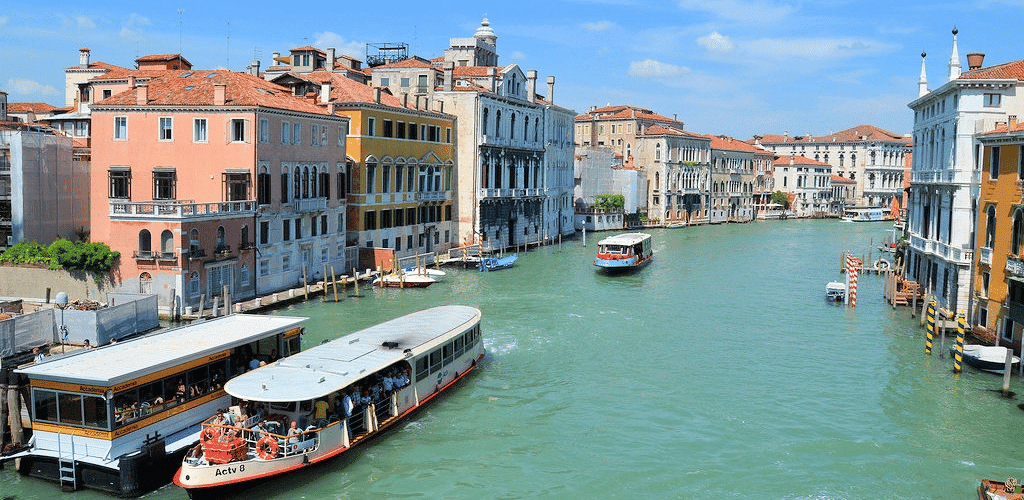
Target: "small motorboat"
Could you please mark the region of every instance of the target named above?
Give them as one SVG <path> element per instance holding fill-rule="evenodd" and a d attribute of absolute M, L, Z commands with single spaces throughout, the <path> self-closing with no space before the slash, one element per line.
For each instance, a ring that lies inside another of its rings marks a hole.
<path fill-rule="evenodd" d="M 1008 348 L 1001 346 L 986 346 L 974 344 L 965 344 L 963 347 L 963 361 L 970 366 L 993 373 L 1002 374 L 1005 366 L 1005 362 Z M 1011 367 L 1016 365 L 1020 362 L 1020 358 L 1016 356 L 1012 356 Z M 955 356 L 956 352 L 956 346 L 955 344 L 950 347 L 950 352 L 951 356 Z"/>
<path fill-rule="evenodd" d="M 447 276 L 446 272 L 439 269 L 433 269 L 422 267 L 411 267 L 403 269 L 404 274 L 407 275 L 427 276 L 437 281 L 441 281 Z"/>
<path fill-rule="evenodd" d="M 485 257 L 480 260 L 478 267 L 479 271 L 494 271 L 506 269 L 513 267 L 518 257 L 518 253 L 508 256 L 499 258 L 493 257 Z"/>
<path fill-rule="evenodd" d="M 841 282 L 830 282 L 826 284 L 826 299 L 830 302 L 840 302 L 845 300 L 847 289 L 846 283 Z"/>
<path fill-rule="evenodd" d="M 424 288 L 436 282 L 436 280 L 428 276 L 412 274 L 398 273 L 393 273 L 377 277 L 372 283 L 375 286 L 401 288 Z"/>

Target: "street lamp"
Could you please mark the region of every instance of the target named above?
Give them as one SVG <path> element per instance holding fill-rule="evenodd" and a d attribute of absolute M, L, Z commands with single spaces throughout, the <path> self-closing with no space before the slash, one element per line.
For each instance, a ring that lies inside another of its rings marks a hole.
<path fill-rule="evenodd" d="M 62 353 L 64 353 L 65 345 L 68 335 L 68 331 L 66 326 L 64 323 L 64 311 L 69 303 L 69 299 L 67 293 L 63 292 L 58 292 L 55 298 L 55 305 L 61 309 L 61 323 L 59 328 L 62 344 Z"/>

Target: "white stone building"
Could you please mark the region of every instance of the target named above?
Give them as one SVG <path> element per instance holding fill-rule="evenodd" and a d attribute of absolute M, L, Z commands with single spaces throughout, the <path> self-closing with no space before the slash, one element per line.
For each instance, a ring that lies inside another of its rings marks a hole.
<path fill-rule="evenodd" d="M 941 305 L 958 313 L 968 313 L 980 173 L 981 145 L 975 134 L 994 128 L 994 123 L 1024 113 L 1024 60 L 982 68 L 984 54 L 968 54 L 969 70 L 961 73 L 955 29 L 948 76 L 942 85 L 933 90 L 928 90 L 923 53 L 918 98 L 907 104 L 914 112 L 913 145 L 914 151 L 908 207 L 909 246 L 906 259 L 905 275 L 930 289 Z"/>

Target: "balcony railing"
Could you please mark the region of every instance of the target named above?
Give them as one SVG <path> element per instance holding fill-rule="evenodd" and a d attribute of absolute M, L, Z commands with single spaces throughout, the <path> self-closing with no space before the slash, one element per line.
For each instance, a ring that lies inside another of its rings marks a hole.
<path fill-rule="evenodd" d="M 139 202 L 110 200 L 110 216 L 114 219 L 124 217 L 143 218 L 182 219 L 232 215 L 254 215 L 257 204 L 252 200 L 203 203 L 170 200 L 164 201 L 145 201 Z"/>
<path fill-rule="evenodd" d="M 152 260 L 175 261 L 177 260 L 177 256 L 172 252 L 158 252 L 139 250 L 133 251 L 133 258 L 136 260 Z"/>
<path fill-rule="evenodd" d="M 448 191 L 433 191 L 429 192 L 417 191 L 415 197 L 417 201 L 444 201 L 448 199 Z M 488 191 L 486 190 L 480 190 L 483 191 Z"/>
<path fill-rule="evenodd" d="M 1012 259 L 1008 257 L 1006 265 L 1006 271 L 1014 275 L 1019 277 L 1024 275 L 1024 261 L 1018 258 Z"/>
<path fill-rule="evenodd" d="M 991 265 L 992 259 L 992 247 L 983 247 L 980 249 L 979 260 L 981 264 Z"/>
<path fill-rule="evenodd" d="M 944 243 L 932 240 L 928 240 L 915 235 L 911 235 L 910 244 L 912 248 L 922 253 L 932 254 L 945 260 L 960 265 L 969 265 L 973 258 L 973 249 L 967 249 L 957 248 Z"/>
<path fill-rule="evenodd" d="M 327 198 L 310 198 L 308 199 L 298 199 L 293 201 L 293 209 L 297 212 L 308 212 L 325 211 L 327 207 Z"/>

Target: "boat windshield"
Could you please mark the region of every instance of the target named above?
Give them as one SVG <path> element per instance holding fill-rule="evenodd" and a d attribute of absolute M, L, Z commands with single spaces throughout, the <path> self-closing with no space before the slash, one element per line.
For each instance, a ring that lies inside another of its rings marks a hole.
<path fill-rule="evenodd" d="M 602 245 L 600 248 L 599 253 L 606 254 L 623 254 L 627 253 L 626 248 L 620 245 Z"/>

